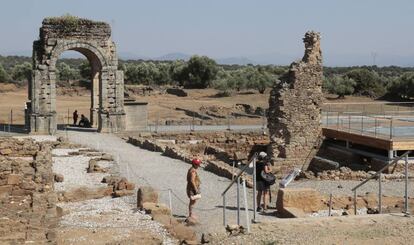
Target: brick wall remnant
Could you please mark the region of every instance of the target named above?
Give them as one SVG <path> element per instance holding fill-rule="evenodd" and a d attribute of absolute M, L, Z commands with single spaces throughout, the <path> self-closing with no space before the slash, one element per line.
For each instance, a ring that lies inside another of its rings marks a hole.
<path fill-rule="evenodd" d="M 8 154 L 0 154 L 0 244 L 19 244 L 30 243 L 37 244 L 54 243 L 56 239 L 55 227 L 58 221 L 56 210 L 56 195 L 54 191 L 54 175 L 52 171 L 52 166 L 51 147 L 46 143 L 35 143 L 34 141 L 27 139 L 22 140 L 10 138 L 0 138 L 0 151 Z"/>
<path fill-rule="evenodd" d="M 323 76 L 322 55 L 320 45 L 320 33 L 312 31 L 308 31 L 303 39 L 305 46 L 305 53 L 301 61 L 292 63 L 288 72 L 281 79 L 280 83 L 275 84 L 271 92 L 269 101 L 268 125 L 271 143 L 269 149 L 272 160 L 275 165 L 274 172 L 282 174 L 293 167 L 301 167 L 311 150 L 317 145 L 321 129 L 320 121 L 321 117 L 321 106 L 323 102 L 322 83 Z"/>

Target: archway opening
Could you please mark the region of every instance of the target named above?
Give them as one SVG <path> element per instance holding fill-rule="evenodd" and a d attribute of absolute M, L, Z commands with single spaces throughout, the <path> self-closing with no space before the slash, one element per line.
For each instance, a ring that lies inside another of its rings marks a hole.
<path fill-rule="evenodd" d="M 73 48 L 60 53 L 56 61 L 55 67 L 56 77 L 56 108 L 58 129 L 84 130 L 87 129 L 93 131 L 97 130 L 99 126 L 98 113 L 101 106 L 100 94 L 102 65 L 98 57 L 90 50 L 83 48 Z M 74 115 L 76 110 L 77 117 Z"/>

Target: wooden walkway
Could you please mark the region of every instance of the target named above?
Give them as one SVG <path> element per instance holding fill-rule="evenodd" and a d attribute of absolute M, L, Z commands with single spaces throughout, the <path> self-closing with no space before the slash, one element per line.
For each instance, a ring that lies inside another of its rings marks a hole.
<path fill-rule="evenodd" d="M 360 131 L 349 131 L 349 129 L 329 127 L 324 126 L 322 130 L 322 134 L 327 138 L 341 140 L 350 142 L 375 148 L 382 149 L 389 151 L 406 150 L 414 150 L 414 138 L 406 137 L 395 137 L 391 138 L 379 135 L 374 135 L 370 133 L 363 133 L 362 135 Z"/>

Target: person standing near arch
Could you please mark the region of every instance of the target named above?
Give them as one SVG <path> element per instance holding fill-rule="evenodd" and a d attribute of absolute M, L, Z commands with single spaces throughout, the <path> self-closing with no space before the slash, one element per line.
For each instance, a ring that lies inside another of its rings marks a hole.
<path fill-rule="evenodd" d="M 78 117 L 78 113 L 76 109 L 73 113 L 73 125 L 76 126 L 77 125 Z"/>

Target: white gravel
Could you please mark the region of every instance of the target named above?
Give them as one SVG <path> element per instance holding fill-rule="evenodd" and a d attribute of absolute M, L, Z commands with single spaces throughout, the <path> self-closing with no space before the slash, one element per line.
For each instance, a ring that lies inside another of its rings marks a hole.
<path fill-rule="evenodd" d="M 101 228 L 122 228 L 123 232 L 119 235 L 124 237 L 117 237 L 118 240 L 128 237 L 128 230 L 132 229 L 142 231 L 146 231 L 153 234 L 155 233 L 161 237 L 164 245 L 177 244 L 177 241 L 169 236 L 168 232 L 158 223 L 151 220 L 151 216 L 145 214 L 135 210 L 128 197 L 116 198 L 105 197 L 105 198 L 89 200 L 80 202 L 70 203 L 60 203 L 59 206 L 70 213 L 63 216 L 60 222 L 60 227 L 79 228 L 87 228 L 93 230 Z"/>
<path fill-rule="evenodd" d="M 88 166 L 91 157 L 87 157 L 82 155 L 77 155 L 71 156 L 67 154 L 70 152 L 78 151 L 75 149 L 55 149 L 51 152 L 54 155 L 53 160 L 53 172 L 64 176 L 64 181 L 59 183 L 55 183 L 55 191 L 67 191 L 84 186 L 91 188 L 95 188 L 104 187 L 108 185 L 101 182 L 103 177 L 108 175 L 108 173 L 87 173 L 86 170 Z M 114 164 L 107 163 L 106 165 L 109 167 Z M 103 165 L 101 161 L 97 164 Z"/>

